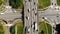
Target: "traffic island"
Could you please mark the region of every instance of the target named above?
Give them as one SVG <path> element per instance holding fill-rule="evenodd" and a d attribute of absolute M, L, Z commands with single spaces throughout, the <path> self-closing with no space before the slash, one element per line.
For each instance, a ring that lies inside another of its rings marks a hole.
<path fill-rule="evenodd" d="M 0 21 L 0 34 L 5 34 L 5 30 L 3 29 L 5 29 L 3 25 L 4 23 L 5 25 L 5 22 L 1 20 Z"/>
<path fill-rule="evenodd" d="M 46 10 L 51 4 L 51 1 L 49 0 L 38 0 L 38 9 L 42 10 Z"/>
<path fill-rule="evenodd" d="M 0 22 L 0 34 L 4 34 L 4 30 L 2 25 L 1 24 Z"/>
<path fill-rule="evenodd" d="M 15 28 L 16 32 L 16 34 L 23 34 L 23 28 L 24 30 L 23 23 L 24 22 L 19 21 L 18 20 Z"/>
<path fill-rule="evenodd" d="M 45 22 L 47 21 L 41 21 L 43 22 L 39 22 L 39 33 L 42 34 L 52 34 L 52 26 L 49 24 Z"/>

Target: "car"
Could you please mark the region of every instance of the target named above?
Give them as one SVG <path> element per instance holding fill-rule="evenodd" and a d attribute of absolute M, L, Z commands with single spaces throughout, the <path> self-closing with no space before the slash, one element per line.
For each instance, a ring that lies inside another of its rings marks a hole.
<path fill-rule="evenodd" d="M 37 25 L 37 23 L 35 23 L 35 31 L 37 31 L 38 30 Z"/>
<path fill-rule="evenodd" d="M 30 9 L 28 9 L 28 12 L 30 12 Z"/>
<path fill-rule="evenodd" d="M 52 4 L 53 6 L 53 3 Z"/>
<path fill-rule="evenodd" d="M 48 19 L 46 17 L 42 17 L 44 19 Z"/>
<path fill-rule="evenodd" d="M 35 6 L 35 1 L 34 4 Z"/>
<path fill-rule="evenodd" d="M 52 4 L 53 6 L 53 3 Z M 56 6 L 56 3 L 55 4 Z"/>
<path fill-rule="evenodd" d="M 27 25 L 25 28 L 25 33 L 28 34 L 29 34 L 30 30 L 30 29 Z"/>
<path fill-rule="evenodd" d="M 35 13 L 35 17 L 37 14 L 38 13 Z"/>
<path fill-rule="evenodd" d="M 34 11 L 34 7 L 32 10 Z"/>
<path fill-rule="evenodd" d="M 29 21 L 29 16 L 28 19 Z"/>
<path fill-rule="evenodd" d="M 31 27 L 34 28 L 34 24 L 32 24 Z"/>
<path fill-rule="evenodd" d="M 42 19 L 45 19 L 43 16 Z"/>
<path fill-rule="evenodd" d="M 35 21 L 32 26 L 33 26 L 34 31 L 38 31 L 37 23 Z"/>
<path fill-rule="evenodd" d="M 59 17 L 58 15 L 57 17 Z"/>
<path fill-rule="evenodd" d="M 26 19 L 29 20 L 29 17 L 26 16 Z"/>

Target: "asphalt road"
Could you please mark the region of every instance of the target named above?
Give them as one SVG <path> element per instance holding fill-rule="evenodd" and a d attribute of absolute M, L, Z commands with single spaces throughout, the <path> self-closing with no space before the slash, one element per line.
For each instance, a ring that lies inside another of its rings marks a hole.
<path fill-rule="evenodd" d="M 57 5 L 57 1 L 55 0 L 51 0 L 51 5 L 56 6 Z"/>
<path fill-rule="evenodd" d="M 31 34 L 31 17 L 30 17 L 30 3 L 29 0 L 25 0 L 25 2 L 24 2 L 24 22 L 25 22 L 25 26 L 24 27 L 26 27 L 30 29 L 29 34 Z M 25 32 L 27 32 L 25 31 Z M 26 33 L 26 34 L 28 34 Z"/>
<path fill-rule="evenodd" d="M 29 34 L 37 34 L 37 31 L 36 33 L 32 31 L 34 31 L 34 30 L 31 26 L 35 21 L 37 24 L 37 15 L 34 14 L 37 13 L 37 7 L 36 0 L 32 0 L 28 1 L 30 0 L 25 0 L 24 9 L 24 17 L 25 21 L 24 19 L 25 23 L 25 28 L 26 26 L 29 27 L 30 26 L 30 33 Z M 29 19 L 25 18 L 28 17 L 29 17 Z M 28 11 L 29 8 L 29 13 Z M 36 4 L 36 5 L 35 6 L 35 4 Z"/>
<path fill-rule="evenodd" d="M 22 14 L 21 14 L 21 11 L 18 12 L 19 11 L 13 10 L 11 8 L 8 8 L 5 11 L 0 13 L 0 19 L 3 20 L 7 21 L 8 24 L 15 24 L 13 22 L 8 22 L 18 18 L 20 19 L 22 18 Z M 5 26 L 7 29 L 6 31 L 7 33 L 6 34 L 10 34 L 10 26 L 6 24 L 2 25 Z M 17 23 L 15 22 L 15 23 Z M 16 12 L 15 11 L 16 11 Z M 6 26 L 5 25 L 6 25 Z"/>
<path fill-rule="evenodd" d="M 37 17 L 38 19 L 39 17 L 39 19 L 43 17 L 46 17 L 47 19 L 50 23 L 51 24 L 53 25 L 52 22 L 54 23 L 54 19 L 56 22 L 57 25 L 60 21 L 60 16 L 59 18 L 60 14 L 60 9 L 59 11 L 60 7 L 59 9 L 55 7 L 58 7 L 57 4 L 56 0 L 51 0 L 51 5 L 47 10 L 43 11 L 38 11 L 38 18 L 37 15 L 34 15 L 37 13 L 37 9 L 38 1 L 36 0 L 29 0 L 31 1 L 27 0 L 23 0 L 25 1 L 24 4 L 24 18 L 25 26 L 23 27 L 29 27 L 30 29 L 30 33 L 28 34 L 38 34 L 38 32 L 37 31 L 33 32 L 33 28 L 31 28 L 31 26 L 33 23 L 34 22 L 38 23 Z M 22 16 L 21 12 L 13 12 L 16 10 L 8 9 L 4 12 L 5 13 L 1 15 L 0 13 L 0 19 L 3 19 L 7 21 L 7 22 L 16 18 L 21 18 Z M 57 18 L 57 16 L 58 16 L 58 17 Z M 14 24 L 15 24 L 15 23 L 14 22 Z M 37 26 L 38 26 L 38 25 L 37 24 Z M 8 27 L 8 29 L 9 29 L 9 28 Z"/>
<path fill-rule="evenodd" d="M 21 12 L 14 12 L 16 13 L 12 12 L 9 12 L 9 10 L 6 11 L 9 13 L 4 12 L 4 14 L 0 14 L 0 19 L 3 19 L 7 21 L 12 20 L 16 18 L 22 18 L 22 16 Z"/>
<path fill-rule="evenodd" d="M 56 20 L 58 22 L 60 21 L 60 17 L 59 17 L 60 16 L 60 10 L 59 11 L 56 11 L 56 10 L 50 10 L 49 12 L 48 10 L 45 11 L 44 12 L 41 12 L 41 11 L 38 12 L 39 13 L 39 17 L 46 17 L 49 18 L 51 20 L 52 19 L 52 20 Z M 58 17 L 57 17 L 58 16 Z M 58 21 L 57 20 L 58 20 Z"/>
<path fill-rule="evenodd" d="M 49 24 L 54 27 L 56 26 L 56 24 L 60 24 L 60 7 L 57 5 L 57 1 L 56 0 L 51 0 L 51 4 L 50 7 L 49 6 L 47 10 L 44 10 L 44 11 L 38 11 L 38 17 L 39 17 L 39 21 L 42 17 L 45 17 L 48 18 L 46 20 L 50 22 Z M 52 34 L 55 34 L 57 32 L 52 28 L 53 30 L 52 30 Z M 54 32 L 53 31 L 54 31 Z"/>
<path fill-rule="evenodd" d="M 33 5 L 31 5 L 32 7 L 32 25 L 34 22 L 38 23 L 37 16 L 37 8 L 38 4 L 37 6 L 38 2 L 37 0 L 33 0 L 31 4 Z M 35 31 L 32 27 L 33 30 L 32 31 L 33 33 L 31 34 L 38 34 L 38 31 Z M 37 28 L 39 27 L 34 26 Z M 34 9 L 34 10 L 33 11 L 33 9 Z M 37 24 L 37 26 L 38 26 L 38 25 Z"/>

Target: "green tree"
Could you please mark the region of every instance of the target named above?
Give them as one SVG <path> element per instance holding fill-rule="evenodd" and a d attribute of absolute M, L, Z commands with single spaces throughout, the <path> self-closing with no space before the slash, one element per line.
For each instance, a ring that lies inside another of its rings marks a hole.
<path fill-rule="evenodd" d="M 9 2 L 10 4 L 9 5 L 13 7 L 11 8 L 17 8 L 22 7 L 23 1 L 21 0 L 10 0 Z"/>
<path fill-rule="evenodd" d="M 10 29 L 11 34 L 15 34 L 15 26 L 12 26 Z"/>

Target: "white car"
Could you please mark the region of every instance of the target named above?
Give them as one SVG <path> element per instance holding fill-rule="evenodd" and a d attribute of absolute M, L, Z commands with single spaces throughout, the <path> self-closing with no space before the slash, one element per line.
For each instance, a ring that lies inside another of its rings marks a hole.
<path fill-rule="evenodd" d="M 29 16 L 28 19 L 29 21 Z"/>
<path fill-rule="evenodd" d="M 37 27 L 37 23 L 35 23 L 35 30 L 36 32 L 38 28 Z"/>
<path fill-rule="evenodd" d="M 46 16 L 45 19 L 47 19 Z"/>
<path fill-rule="evenodd" d="M 43 19 L 48 19 L 45 17 L 43 17 Z"/>

